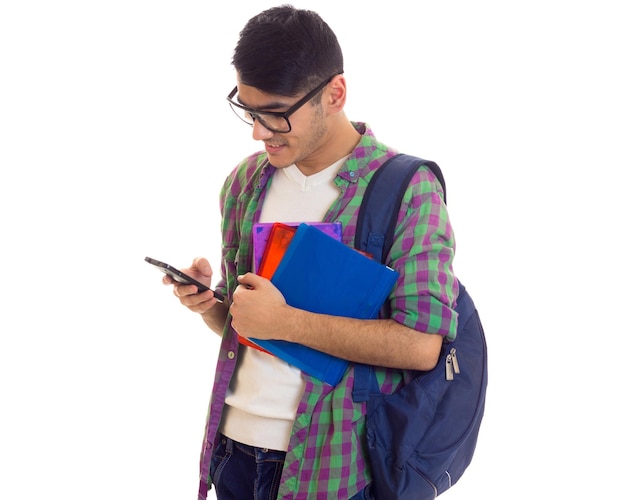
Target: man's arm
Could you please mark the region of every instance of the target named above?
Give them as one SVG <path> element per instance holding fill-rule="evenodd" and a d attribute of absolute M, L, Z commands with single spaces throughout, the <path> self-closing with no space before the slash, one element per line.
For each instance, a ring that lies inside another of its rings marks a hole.
<path fill-rule="evenodd" d="M 289 331 L 295 334 L 291 340 L 305 344 L 315 349 L 322 350 L 341 358 L 370 365 L 401 369 L 430 370 L 436 365 L 441 349 L 443 339 L 442 335 L 417 332 L 391 319 L 379 320 L 364 320 L 315 314 L 295 309 L 291 321 L 294 329 Z"/>
<path fill-rule="evenodd" d="M 219 335 L 222 336 L 228 313 L 228 299 L 225 299 L 224 303 L 217 303 L 209 309 L 203 313 L 201 313 L 202 318 L 209 328 Z"/>
<path fill-rule="evenodd" d="M 256 275 L 249 273 L 239 279 L 240 285 L 235 292 L 231 309 L 234 329 L 241 335 L 264 339 L 286 340 L 299 343 L 347 360 L 373 365 L 404 369 L 429 370 L 435 366 L 439 356 L 443 339 L 441 335 L 418 332 L 391 319 L 379 320 L 365 320 L 312 313 L 287 305 L 282 295 L 270 281 Z"/>

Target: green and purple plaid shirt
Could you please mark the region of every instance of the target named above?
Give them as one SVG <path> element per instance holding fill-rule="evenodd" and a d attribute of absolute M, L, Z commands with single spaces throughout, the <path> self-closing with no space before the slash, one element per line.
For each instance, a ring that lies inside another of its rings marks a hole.
<path fill-rule="evenodd" d="M 451 339 L 456 335 L 457 319 L 454 309 L 459 286 L 453 274 L 454 236 L 443 200 L 442 189 L 433 174 L 425 168 L 416 173 L 404 198 L 387 264 L 401 274 L 390 296 L 389 316 L 402 324 L 419 331 L 439 334 Z M 364 455 L 365 437 L 365 406 L 352 401 L 353 371 L 351 367 L 337 386 L 333 388 L 303 373 L 305 384 L 304 394 L 299 404 L 282 475 L 278 499 L 349 499 L 372 481 L 371 473 Z M 223 243 L 222 278 L 215 289 L 231 297 L 237 285 L 237 276 L 252 270 L 251 232 L 253 224 L 258 220 L 268 184 L 274 171 L 264 152 L 254 154 L 239 164 L 226 180 L 220 198 Z M 338 173 L 335 182 L 342 192 L 326 214 L 324 222 L 339 221 L 343 224 L 343 242 L 353 247 L 358 213 L 365 189 L 375 170 L 396 153 L 376 140 L 370 129 L 363 123 L 354 123 L 355 128 L 362 134 L 361 140 Z M 235 368 L 240 347 L 228 317 L 219 354 L 201 459 L 199 500 L 204 500 L 211 485 L 209 470 L 212 451 L 222 415 L 226 393 Z M 403 385 L 411 376 L 409 371 L 375 368 L 382 391 L 388 393 Z"/>

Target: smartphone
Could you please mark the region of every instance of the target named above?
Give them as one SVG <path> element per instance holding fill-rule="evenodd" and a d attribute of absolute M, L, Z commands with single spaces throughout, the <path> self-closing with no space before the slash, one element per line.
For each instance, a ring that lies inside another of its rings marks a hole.
<path fill-rule="evenodd" d="M 190 285 L 197 285 L 199 294 L 210 289 L 208 287 L 195 279 L 170 265 L 160 261 L 153 259 L 149 257 L 145 257 L 145 261 L 153 265 L 179 283 Z M 213 292 L 215 299 L 219 302 L 224 302 L 224 296 L 214 291 Z"/>

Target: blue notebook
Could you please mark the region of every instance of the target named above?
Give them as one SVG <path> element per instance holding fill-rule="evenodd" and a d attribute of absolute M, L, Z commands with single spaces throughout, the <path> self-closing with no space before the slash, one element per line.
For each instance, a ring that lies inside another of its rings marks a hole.
<path fill-rule="evenodd" d="M 377 317 L 380 309 L 389 295 L 398 277 L 398 272 L 360 253 L 312 226 L 301 223 L 271 280 L 282 293 L 289 305 L 312 312 L 363 319 L 372 319 Z M 255 343 L 305 372 L 333 386 L 340 381 L 348 365 L 347 361 L 296 343 L 278 340 L 250 339 Z"/>

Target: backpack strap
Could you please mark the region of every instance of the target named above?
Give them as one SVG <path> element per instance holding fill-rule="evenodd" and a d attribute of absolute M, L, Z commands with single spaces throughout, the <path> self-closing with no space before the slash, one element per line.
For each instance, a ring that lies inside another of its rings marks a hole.
<path fill-rule="evenodd" d="M 360 209 L 356 227 L 355 248 L 367 252 L 380 262 L 384 262 L 391 247 L 399 209 L 405 192 L 416 170 L 422 166 L 427 166 L 438 179 L 444 190 L 444 203 L 446 199 L 446 192 L 445 181 L 438 165 L 434 162 L 403 154 L 398 154 L 388 160 L 376 170 L 366 189 Z"/>
<path fill-rule="evenodd" d="M 356 227 L 355 242 L 355 248 L 369 253 L 380 262 L 384 262 L 392 245 L 394 232 L 401 203 L 409 184 L 417 169 L 426 165 L 436 177 L 442 186 L 444 193 L 444 203 L 446 199 L 446 186 L 441 170 L 436 163 L 413 156 L 402 154 L 398 154 L 388 160 L 377 169 L 368 185 L 360 208 Z M 363 402 L 369 400 L 369 393 L 380 393 L 372 368 L 368 365 L 356 364 L 354 373 L 353 400 L 357 402 Z"/>

